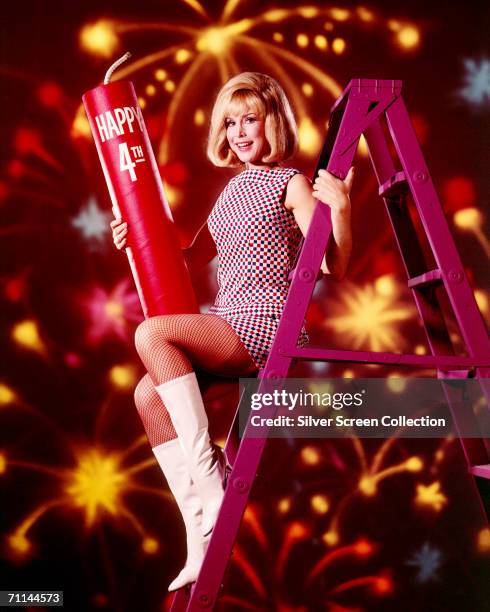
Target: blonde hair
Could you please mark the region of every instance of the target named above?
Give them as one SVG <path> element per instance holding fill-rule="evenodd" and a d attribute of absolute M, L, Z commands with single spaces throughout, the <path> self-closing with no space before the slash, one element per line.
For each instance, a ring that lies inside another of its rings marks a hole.
<path fill-rule="evenodd" d="M 295 153 L 298 141 L 297 127 L 293 112 L 283 89 L 276 80 L 265 74 L 254 72 L 244 72 L 230 79 L 222 88 L 218 94 L 212 113 L 208 140 L 207 155 L 214 165 L 222 167 L 234 167 L 242 165 L 235 153 L 230 149 L 226 134 L 225 120 L 227 115 L 248 108 L 265 120 L 265 137 L 270 149 L 261 159 L 262 163 L 281 162 L 289 158 Z"/>

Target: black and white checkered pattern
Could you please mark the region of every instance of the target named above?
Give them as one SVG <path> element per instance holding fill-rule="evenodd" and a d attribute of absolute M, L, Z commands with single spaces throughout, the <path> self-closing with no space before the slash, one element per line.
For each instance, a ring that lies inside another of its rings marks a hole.
<path fill-rule="evenodd" d="M 244 171 L 231 179 L 219 197 L 208 219 L 208 227 L 217 247 L 219 263 L 217 277 L 219 289 L 215 302 L 209 311 L 225 319 L 234 329 L 260 368 L 264 367 L 285 303 L 289 285 L 288 276 L 295 259 L 302 235 L 292 213 L 285 208 L 283 201 L 287 183 L 299 171 L 292 168 L 277 167 L 270 170 L 252 169 Z M 309 341 L 304 327 L 298 345 L 303 346 Z"/>

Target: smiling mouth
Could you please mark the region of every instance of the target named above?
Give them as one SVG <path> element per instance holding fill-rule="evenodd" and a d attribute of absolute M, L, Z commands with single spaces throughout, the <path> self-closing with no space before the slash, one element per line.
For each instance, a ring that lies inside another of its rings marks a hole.
<path fill-rule="evenodd" d="M 244 143 L 239 143 L 236 145 L 238 149 L 243 149 L 247 148 L 253 144 L 251 140 L 250 142 Z"/>

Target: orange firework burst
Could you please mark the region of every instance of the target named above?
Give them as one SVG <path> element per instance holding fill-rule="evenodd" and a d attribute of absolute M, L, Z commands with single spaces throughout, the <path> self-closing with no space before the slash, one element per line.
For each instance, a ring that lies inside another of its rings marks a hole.
<path fill-rule="evenodd" d="M 162 165 L 169 161 L 169 143 L 179 115 L 194 116 L 194 125 L 201 126 L 205 121 L 202 93 L 210 89 L 208 84 L 199 90 L 199 103 L 187 113 L 181 113 L 191 92 L 195 92 L 201 76 L 209 83 L 210 74 L 216 74 L 219 82 L 223 83 L 245 66 L 250 67 L 250 59 L 256 60 L 259 66 L 280 80 L 293 102 L 298 113 L 301 151 L 307 155 L 316 154 L 321 143 L 319 132 L 306 113 L 305 102 L 316 94 L 327 95 L 326 107 L 341 93 L 341 87 L 334 77 L 326 72 L 323 59 L 343 55 L 354 41 L 345 40 L 346 23 L 358 28 L 377 26 L 372 31 L 389 33 L 396 45 L 408 50 L 419 44 L 420 32 L 414 24 L 386 20 L 362 6 L 352 10 L 312 5 L 289 8 L 266 8 L 240 18 L 236 16 L 240 9 L 245 9 L 245 3 L 238 0 L 226 0 L 220 15 L 215 19 L 198 0 L 183 0 L 182 4 L 190 8 L 202 24 L 196 26 L 195 21 L 180 23 L 135 23 L 103 19 L 83 27 L 80 33 L 80 45 L 88 53 L 108 58 L 121 48 L 124 35 L 139 32 L 165 33 L 166 37 L 172 36 L 173 43 L 162 49 L 151 52 L 120 69 L 115 76 L 121 78 L 153 67 L 152 79 L 144 85 L 145 97 L 139 98 L 143 106 L 159 92 L 170 97 L 165 131 L 160 144 L 159 161 Z M 310 47 L 315 55 L 315 63 L 304 58 L 304 51 Z M 291 78 L 291 70 L 298 72 L 298 78 Z M 292 23 L 296 31 L 289 31 Z"/>
<path fill-rule="evenodd" d="M 302 559 L 301 566 L 309 566 L 310 556 L 301 556 L 302 547 L 309 544 L 314 536 L 315 527 L 300 520 L 293 520 L 284 524 L 275 519 L 273 525 L 281 530 L 279 550 L 274 552 L 274 557 L 270 556 L 272 530 L 266 527 L 264 509 L 251 502 L 244 517 L 244 532 L 240 544 L 235 544 L 231 561 L 233 567 L 238 573 L 248 596 L 243 597 L 240 590 L 235 588 L 233 594 L 225 593 L 220 599 L 221 605 L 246 609 L 295 610 L 311 609 L 312 604 L 305 600 L 302 605 L 290 607 L 285 596 L 283 586 L 288 565 L 294 563 L 295 556 L 300 555 Z M 334 566 L 337 561 L 341 564 L 343 559 L 350 558 L 366 563 L 379 551 L 379 546 L 362 537 L 351 543 L 330 550 L 314 563 L 305 575 L 302 592 L 321 599 L 323 606 L 330 610 L 342 610 L 352 612 L 361 608 L 344 608 L 334 600 L 345 591 L 364 586 L 368 588 L 370 593 L 384 598 L 391 590 L 392 586 L 387 570 L 375 575 L 362 575 L 347 581 L 336 583 L 335 579 L 327 580 L 330 584 L 327 592 L 320 589 L 316 591 L 311 588 L 312 584 L 323 572 L 326 568 Z M 259 545 L 259 554 L 250 556 L 252 540 Z M 260 569 L 259 558 L 265 559 L 265 567 Z"/>

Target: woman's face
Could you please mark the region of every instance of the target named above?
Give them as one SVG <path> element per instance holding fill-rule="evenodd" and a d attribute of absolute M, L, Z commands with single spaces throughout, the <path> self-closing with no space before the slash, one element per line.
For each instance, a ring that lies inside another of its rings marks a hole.
<path fill-rule="evenodd" d="M 265 165 L 260 161 L 266 152 L 268 145 L 265 135 L 265 121 L 259 114 L 246 107 L 236 114 L 231 113 L 226 115 L 225 120 L 226 133 L 229 145 L 240 161 L 250 167 L 256 165 Z"/>

